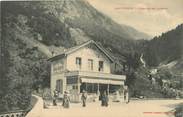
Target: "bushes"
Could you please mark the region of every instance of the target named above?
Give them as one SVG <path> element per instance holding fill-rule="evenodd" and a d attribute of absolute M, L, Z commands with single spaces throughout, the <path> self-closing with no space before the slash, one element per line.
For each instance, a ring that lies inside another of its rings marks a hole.
<path fill-rule="evenodd" d="M 162 94 L 163 94 L 165 98 L 176 98 L 177 93 L 171 88 L 163 88 L 162 90 Z"/>
<path fill-rule="evenodd" d="M 148 79 L 149 71 L 147 68 L 141 67 L 137 69 L 136 72 L 132 73 L 128 75 L 127 76 L 127 82 L 126 82 L 130 89 L 131 96 L 134 97 L 144 96 L 148 98 L 162 98 L 164 97 L 161 91 L 161 87 L 158 82 L 152 83 L 152 81 Z"/>
<path fill-rule="evenodd" d="M 29 88 L 25 85 L 19 85 L 19 86 L 12 89 L 11 90 L 10 88 L 8 92 L 4 92 L 4 94 L 1 98 L 0 103 L 0 110 L 1 112 L 20 109 L 23 110 L 27 109 L 29 107 L 31 98 L 31 92 L 30 88 Z"/>
<path fill-rule="evenodd" d="M 27 45 L 18 39 L 14 38 L 16 37 L 16 33 L 13 31 L 14 29 L 10 27 L 3 27 L 7 30 L 3 30 L 3 38 L 7 40 L 6 41 L 5 50 L 1 51 L 5 54 L 4 55 L 0 66 L 4 66 L 2 71 L 0 70 L 3 74 L 0 78 L 0 112 L 12 111 L 13 110 L 21 109 L 25 110 L 25 109 L 29 108 L 31 97 L 31 92 L 33 84 L 33 83 L 37 83 L 39 81 L 47 81 L 48 76 L 49 72 L 47 72 L 47 64 L 45 64 L 45 59 L 42 61 L 39 60 L 44 58 L 43 54 L 39 52 L 37 48 L 33 47 L 30 46 L 32 45 Z M 45 83 L 44 86 L 45 86 L 49 85 Z M 39 73 L 42 72 L 42 74 Z"/>

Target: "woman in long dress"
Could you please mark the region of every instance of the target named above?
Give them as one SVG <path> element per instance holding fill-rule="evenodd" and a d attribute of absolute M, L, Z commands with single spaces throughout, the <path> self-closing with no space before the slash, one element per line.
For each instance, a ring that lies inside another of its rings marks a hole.
<path fill-rule="evenodd" d="M 101 97 L 101 106 L 106 106 L 107 108 L 108 104 L 108 100 L 109 102 L 108 95 L 105 93 L 107 92 L 104 92 Z"/>
<path fill-rule="evenodd" d="M 70 98 L 67 91 L 64 92 L 63 100 L 63 104 L 62 104 L 64 108 L 69 108 L 70 106 Z"/>

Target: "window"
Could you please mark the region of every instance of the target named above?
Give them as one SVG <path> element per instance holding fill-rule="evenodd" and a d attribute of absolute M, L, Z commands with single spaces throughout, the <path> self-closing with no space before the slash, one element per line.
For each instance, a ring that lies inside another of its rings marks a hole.
<path fill-rule="evenodd" d="M 77 85 L 73 85 L 72 88 L 73 89 L 78 89 L 78 86 Z"/>
<path fill-rule="evenodd" d="M 103 71 L 103 66 L 104 68 L 103 61 L 99 61 L 99 69 L 97 70 L 102 71 Z"/>
<path fill-rule="evenodd" d="M 93 60 L 92 59 L 88 59 L 88 68 L 89 70 L 93 70 Z"/>
<path fill-rule="evenodd" d="M 75 76 L 71 76 L 66 78 L 66 83 L 69 84 L 77 84 L 78 82 L 78 78 Z"/>
<path fill-rule="evenodd" d="M 63 63 L 58 63 L 54 65 L 53 66 L 53 72 L 55 73 L 59 73 L 63 71 L 64 70 L 64 66 Z"/>
<path fill-rule="evenodd" d="M 82 62 L 80 57 L 76 57 L 76 65 L 78 69 L 81 69 L 81 66 Z"/>

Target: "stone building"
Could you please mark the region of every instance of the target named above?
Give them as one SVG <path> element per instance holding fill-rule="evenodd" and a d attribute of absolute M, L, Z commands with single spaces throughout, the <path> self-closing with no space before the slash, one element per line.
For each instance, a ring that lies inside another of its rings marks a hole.
<path fill-rule="evenodd" d="M 51 76 L 50 83 L 52 95 L 55 89 L 63 95 L 64 91 L 69 91 L 70 95 L 72 101 L 76 102 L 80 100 L 80 96 L 82 91 L 85 90 L 90 95 L 95 95 L 101 93 L 105 91 L 109 94 L 111 94 L 117 90 L 124 86 L 124 82 L 127 76 L 123 75 L 116 75 L 111 72 L 112 67 L 115 62 L 112 56 L 102 47 L 98 44 L 92 40 L 90 40 L 80 45 L 76 46 L 64 51 L 64 52 L 49 59 L 51 66 Z"/>

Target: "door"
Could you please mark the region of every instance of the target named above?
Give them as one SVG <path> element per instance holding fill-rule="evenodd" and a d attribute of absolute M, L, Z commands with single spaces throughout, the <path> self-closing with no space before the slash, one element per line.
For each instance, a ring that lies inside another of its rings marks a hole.
<path fill-rule="evenodd" d="M 70 101 L 73 102 L 78 102 L 79 100 L 78 86 L 78 84 L 72 84 L 74 85 L 70 85 L 70 91 L 69 89 L 70 95 Z"/>
<path fill-rule="evenodd" d="M 63 94 L 63 81 L 61 80 L 57 80 L 56 83 L 56 89 L 59 93 Z"/>

